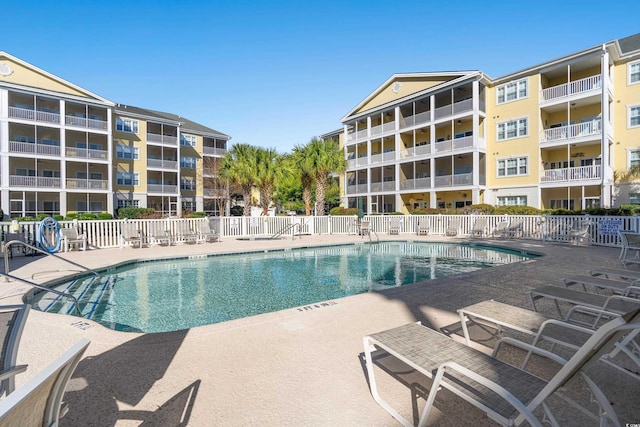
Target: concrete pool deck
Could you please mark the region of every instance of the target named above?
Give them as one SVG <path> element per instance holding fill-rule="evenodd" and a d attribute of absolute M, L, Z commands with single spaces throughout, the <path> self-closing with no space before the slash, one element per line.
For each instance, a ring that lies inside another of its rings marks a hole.
<path fill-rule="evenodd" d="M 536 259 L 412 285 L 338 299 L 329 304 L 290 309 L 182 331 L 153 334 L 123 333 L 109 330 L 91 321 L 68 316 L 31 311 L 24 331 L 17 362 L 30 365 L 27 372 L 17 377 L 17 387 L 83 336 L 92 342 L 76 370 L 65 397 L 69 409 L 60 426 L 135 426 L 139 425 L 240 426 L 252 425 L 269 426 L 393 426 L 399 424 L 371 398 L 362 361 L 362 337 L 416 320 L 437 330 L 458 323 L 456 309 L 488 299 L 492 299 L 525 308 L 531 308 L 525 292 L 534 287 L 559 282 L 563 276 L 583 273 L 591 267 L 617 266 L 618 248 L 588 247 L 520 240 L 473 239 L 477 242 L 530 251 L 545 255 Z M 65 253 L 60 256 L 91 268 L 98 268 L 134 259 L 180 256 L 360 242 L 368 241 L 357 236 L 304 236 L 301 240 L 239 241 L 229 238 L 218 243 L 145 248 L 104 249 Z M 611 400 L 622 424 L 640 422 L 640 408 L 637 402 L 639 381 L 599 362 L 590 372 Z M 492 425 L 485 415 L 454 396 L 441 394 L 429 419 L 429 425 Z M 76 268 L 52 257 L 15 257 L 10 263 L 12 275 L 40 282 L 71 273 Z M 378 375 L 379 390 L 407 417 L 411 414 L 411 392 L 388 375 Z M 21 296 L 30 288 L 17 282 L 4 282 L 0 294 L 1 304 L 21 302 Z M 466 241 L 470 239 L 432 236 L 381 236 L 381 240 Z"/>

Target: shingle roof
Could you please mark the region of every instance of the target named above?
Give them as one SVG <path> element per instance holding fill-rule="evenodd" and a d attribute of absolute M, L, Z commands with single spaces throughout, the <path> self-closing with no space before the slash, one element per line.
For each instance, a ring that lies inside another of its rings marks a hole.
<path fill-rule="evenodd" d="M 138 107 L 121 104 L 116 104 L 116 111 L 123 114 L 131 114 L 149 117 L 150 118 L 156 118 L 163 121 L 169 121 L 177 123 L 181 123 L 181 129 L 198 133 L 214 135 L 223 138 L 229 138 L 231 137 L 223 133 L 190 120 L 184 117 L 171 113 L 162 112 Z"/>
<path fill-rule="evenodd" d="M 618 40 L 622 52 L 622 56 L 632 52 L 640 50 L 640 33 L 634 35 L 623 38 Z"/>

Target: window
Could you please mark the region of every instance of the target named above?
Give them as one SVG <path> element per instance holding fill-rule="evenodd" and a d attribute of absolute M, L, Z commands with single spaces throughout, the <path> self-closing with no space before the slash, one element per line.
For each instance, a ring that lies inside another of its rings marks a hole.
<path fill-rule="evenodd" d="M 60 178 L 60 171 L 58 170 L 44 170 L 43 169 L 41 177 L 49 177 Z"/>
<path fill-rule="evenodd" d="M 139 200 L 118 200 L 117 203 L 117 208 L 121 208 L 132 207 L 138 208 L 139 206 Z"/>
<path fill-rule="evenodd" d="M 195 169 L 196 167 L 196 163 L 197 159 L 194 157 L 181 157 L 180 160 L 180 167 L 182 168 Z"/>
<path fill-rule="evenodd" d="M 505 197 L 498 197 L 497 200 L 497 206 L 527 206 L 527 196 L 509 196 Z"/>
<path fill-rule="evenodd" d="M 118 131 L 137 134 L 139 132 L 139 128 L 138 121 L 129 119 L 123 119 L 119 117 L 116 120 L 116 130 Z"/>
<path fill-rule="evenodd" d="M 139 148 L 137 147 L 130 146 L 118 144 L 116 147 L 116 158 L 138 160 L 139 158 Z"/>
<path fill-rule="evenodd" d="M 633 127 L 640 126 L 640 106 L 634 106 L 629 108 L 629 127 Z"/>
<path fill-rule="evenodd" d="M 637 83 L 640 82 L 640 62 L 636 62 L 634 63 L 630 63 L 628 67 L 628 80 L 629 84 Z"/>
<path fill-rule="evenodd" d="M 91 201 L 89 205 L 90 210 L 87 210 L 87 203 L 84 201 L 78 201 L 76 204 L 76 208 L 77 212 L 102 212 L 103 210 L 103 205 L 101 201 Z"/>
<path fill-rule="evenodd" d="M 629 196 L 629 203 L 632 204 L 639 204 L 640 206 L 640 193 L 630 193 Z"/>
<path fill-rule="evenodd" d="M 118 172 L 117 175 L 117 185 L 128 186 L 138 186 L 139 184 L 139 174 L 137 173 Z"/>
<path fill-rule="evenodd" d="M 500 104 L 513 101 L 524 98 L 528 96 L 528 88 L 527 79 L 523 79 L 518 81 L 508 83 L 497 88 L 497 103 Z"/>
<path fill-rule="evenodd" d="M 528 118 L 523 118 L 519 119 L 501 123 L 497 124 L 497 141 L 508 139 L 527 136 L 528 132 Z"/>
<path fill-rule="evenodd" d="M 640 149 L 632 149 L 634 150 L 629 150 L 629 170 L 635 169 L 639 169 L 640 167 Z"/>
<path fill-rule="evenodd" d="M 497 176 L 500 177 L 510 176 L 527 175 L 528 173 L 528 157 L 521 157 L 519 158 L 515 158 L 500 160 L 498 160 L 497 165 Z"/>
<path fill-rule="evenodd" d="M 549 208 L 554 209 L 563 209 L 574 210 L 575 202 L 573 199 L 569 200 L 565 199 L 553 199 L 550 201 L 551 207 Z"/>
<path fill-rule="evenodd" d="M 180 140 L 182 145 L 195 147 L 196 145 L 197 137 L 194 135 L 188 135 L 182 134 Z"/>
<path fill-rule="evenodd" d="M 17 176 L 36 176 L 36 171 L 33 169 L 17 168 L 15 171 Z"/>
<path fill-rule="evenodd" d="M 43 210 L 47 212 L 59 212 L 60 210 L 60 205 L 58 201 L 43 201 Z"/>
<path fill-rule="evenodd" d="M 194 179 L 192 178 L 183 178 L 182 177 L 180 186 L 181 190 L 196 190 L 196 183 Z"/>

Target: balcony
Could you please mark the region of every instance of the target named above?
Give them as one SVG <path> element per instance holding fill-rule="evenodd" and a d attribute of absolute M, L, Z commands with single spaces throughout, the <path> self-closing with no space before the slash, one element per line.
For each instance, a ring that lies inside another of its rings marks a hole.
<path fill-rule="evenodd" d="M 147 187 L 147 193 L 168 194 L 177 195 L 178 193 L 178 186 L 176 185 L 153 184 L 152 184 L 148 184 Z"/>
<path fill-rule="evenodd" d="M 52 112 L 40 111 L 32 109 L 27 108 L 13 107 L 9 106 L 8 116 L 11 118 L 15 118 L 25 120 L 36 121 L 50 123 L 60 124 L 60 116 L 59 112 Z"/>
<path fill-rule="evenodd" d="M 425 124 L 430 120 L 430 110 L 425 112 L 420 113 L 410 116 L 400 118 L 400 129 L 402 129 Z"/>
<path fill-rule="evenodd" d="M 541 183 L 561 183 L 594 180 L 600 180 L 602 177 L 602 172 L 601 165 L 593 165 L 587 166 L 565 168 L 545 170 L 541 178 Z"/>
<path fill-rule="evenodd" d="M 66 115 L 65 120 L 66 125 L 71 126 L 83 128 L 87 128 L 103 130 L 107 130 L 108 126 L 108 122 L 100 119 L 89 118 Z"/>
<path fill-rule="evenodd" d="M 544 89 L 541 92 L 541 103 L 560 100 L 572 96 L 598 90 L 602 88 L 602 80 L 601 75 L 596 75 L 590 77 L 563 84 Z"/>
<path fill-rule="evenodd" d="M 393 151 L 388 151 L 381 154 L 376 154 L 371 156 L 371 162 L 372 164 L 395 160 L 395 152 Z"/>
<path fill-rule="evenodd" d="M 157 169 L 168 169 L 174 171 L 178 171 L 178 162 L 174 160 L 151 159 L 147 159 L 147 167 Z"/>
<path fill-rule="evenodd" d="M 439 153 L 462 149 L 473 148 L 473 136 L 465 136 L 465 137 L 448 140 L 437 142 L 434 145 L 434 153 Z"/>
<path fill-rule="evenodd" d="M 465 186 L 473 184 L 473 173 L 467 173 L 463 174 L 448 175 L 438 176 L 435 177 L 435 187 Z"/>
<path fill-rule="evenodd" d="M 422 145 L 408 148 L 405 150 L 401 150 L 401 158 L 414 157 L 426 155 L 431 153 L 431 148 L 430 144 L 426 144 Z"/>
<path fill-rule="evenodd" d="M 600 136 L 602 130 L 601 119 L 598 118 L 588 122 L 542 130 L 540 143 L 564 141 L 591 136 Z"/>
<path fill-rule="evenodd" d="M 74 158 L 82 159 L 101 160 L 108 160 L 108 152 L 105 150 L 90 149 L 73 147 L 67 147 L 65 150 L 67 157 Z"/>
<path fill-rule="evenodd" d="M 347 134 L 346 142 L 353 142 L 359 140 L 366 140 L 368 133 L 366 129 L 362 130 L 361 130 Z"/>
<path fill-rule="evenodd" d="M 9 185 L 12 187 L 42 188 L 61 188 L 61 179 L 58 177 L 46 177 L 32 176 L 10 175 L 10 181 Z"/>
<path fill-rule="evenodd" d="M 434 112 L 434 119 L 440 119 L 448 116 L 465 112 L 473 110 L 473 98 L 469 98 L 464 100 L 456 102 L 452 104 L 447 105 L 436 108 Z"/>
<path fill-rule="evenodd" d="M 410 190 L 425 189 L 429 189 L 431 185 L 431 181 L 430 177 L 425 177 L 421 178 L 400 180 L 400 190 Z"/>
<path fill-rule="evenodd" d="M 206 177 L 216 177 L 217 175 L 215 169 L 211 168 L 203 168 L 203 176 Z"/>
<path fill-rule="evenodd" d="M 204 146 L 203 149 L 203 153 L 204 155 L 213 156 L 224 156 L 227 151 L 226 149 L 220 148 L 210 147 Z"/>
<path fill-rule="evenodd" d="M 13 153 L 18 153 L 35 154 L 51 156 L 60 156 L 60 146 L 36 143 L 11 141 L 9 143 L 9 151 Z"/>
<path fill-rule="evenodd" d="M 66 189 L 74 189 L 97 190 L 109 190 L 109 184 L 107 180 L 84 179 L 66 178 Z"/>
<path fill-rule="evenodd" d="M 152 133 L 147 133 L 147 142 L 168 145 L 178 147 L 178 138 L 175 136 L 171 136 Z"/>

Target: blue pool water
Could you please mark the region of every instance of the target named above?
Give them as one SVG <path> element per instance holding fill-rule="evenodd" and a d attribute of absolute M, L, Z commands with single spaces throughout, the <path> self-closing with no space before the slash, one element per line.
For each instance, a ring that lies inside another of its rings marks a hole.
<path fill-rule="evenodd" d="M 85 277 L 57 287 L 77 295 L 83 316 L 116 330 L 125 331 L 159 332 L 178 330 L 327 301 L 365 292 L 381 290 L 436 278 L 529 259 L 531 255 L 479 246 L 439 243 L 411 242 L 383 242 L 378 244 L 365 244 L 214 256 L 198 259 L 187 259 L 134 263 L 102 273 L 99 279 Z M 43 293 L 36 296 L 32 304 L 42 310 L 70 313 L 70 306 L 54 295 Z"/>

